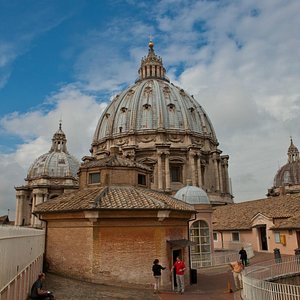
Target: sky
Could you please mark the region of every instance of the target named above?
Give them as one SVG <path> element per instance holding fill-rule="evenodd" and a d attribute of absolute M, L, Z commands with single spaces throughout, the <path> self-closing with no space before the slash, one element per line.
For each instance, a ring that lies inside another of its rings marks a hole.
<path fill-rule="evenodd" d="M 229 155 L 229 170 L 235 202 L 264 198 L 279 167 L 287 163 L 287 154 L 291 135 L 296 146 L 300 148 L 300 50 L 300 0 L 227 0 L 213 1 L 165 0 L 161 1 L 123 0 L 51 0 L 0 0 L 0 215 L 8 214 L 14 220 L 15 202 L 15 186 L 23 185 L 28 169 L 35 159 L 50 150 L 52 136 L 57 129 L 60 120 L 68 141 L 67 145 L 69 152 L 80 160 L 83 156 L 88 155 L 94 131 L 102 112 L 113 96 L 136 80 L 141 58 L 148 53 L 149 35 L 153 37 L 156 54 L 162 57 L 169 79 L 196 98 L 211 119 L 223 154 Z"/>

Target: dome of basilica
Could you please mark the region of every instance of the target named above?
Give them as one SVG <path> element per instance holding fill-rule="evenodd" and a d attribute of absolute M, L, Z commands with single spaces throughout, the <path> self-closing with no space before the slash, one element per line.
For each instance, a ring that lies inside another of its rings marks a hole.
<path fill-rule="evenodd" d="M 165 75 L 165 70 L 162 64 L 162 59 L 155 54 L 153 48 L 154 44 L 150 41 L 148 57 L 143 57 L 139 71 L 139 78 L 134 85 L 130 86 L 114 98 L 108 106 L 99 121 L 95 131 L 93 145 L 110 138 L 124 136 L 135 133 L 150 133 L 157 130 L 163 130 L 169 132 L 189 132 L 208 136 L 216 141 L 216 136 L 212 124 L 203 108 L 194 98 L 185 91 L 171 83 Z"/>
<path fill-rule="evenodd" d="M 219 144 L 212 124 L 204 109 L 197 100 L 183 89 L 171 83 L 166 75 L 166 71 L 163 65 L 162 58 L 156 55 L 154 49 L 154 43 L 150 40 L 148 55 L 142 58 L 138 72 L 139 76 L 135 83 L 124 90 L 114 97 L 100 117 L 95 131 L 90 152 L 95 159 L 100 159 L 109 154 L 111 147 L 118 146 L 123 156 L 139 163 L 145 164 L 153 170 L 153 175 L 151 179 L 151 189 L 174 194 L 190 180 L 193 186 L 201 187 L 209 195 L 209 199 L 219 203 L 232 203 L 231 188 L 229 184 L 230 180 L 228 173 L 228 155 L 221 155 L 222 151 L 217 148 Z"/>
<path fill-rule="evenodd" d="M 181 200 L 189 204 L 195 205 L 198 204 L 210 204 L 210 202 L 207 193 L 202 189 L 201 188 L 189 185 L 186 186 L 182 188 L 178 191 L 177 192 L 174 197 L 179 200 Z"/>
<path fill-rule="evenodd" d="M 80 163 L 75 157 L 68 153 L 66 145 L 67 140 L 65 134 L 62 130 L 60 123 L 59 128 L 53 136 L 52 141 L 52 146 L 49 152 L 42 155 L 36 159 L 29 169 L 27 177 L 27 180 L 38 178 L 43 176 L 54 177 L 66 177 L 71 176 L 76 178 Z"/>

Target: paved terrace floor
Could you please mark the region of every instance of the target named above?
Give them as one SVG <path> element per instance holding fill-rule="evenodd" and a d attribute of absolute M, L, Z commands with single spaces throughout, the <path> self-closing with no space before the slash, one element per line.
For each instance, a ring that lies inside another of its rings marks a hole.
<path fill-rule="evenodd" d="M 197 283 L 190 286 L 186 287 L 186 291 L 182 296 L 172 291 L 163 291 L 159 294 L 154 294 L 152 289 L 133 288 L 95 284 L 63 277 L 50 273 L 47 274 L 44 287 L 52 291 L 53 291 L 56 300 L 91 300 L 102 299 L 117 300 L 121 299 L 136 300 L 200 300 L 240 300 L 240 292 L 234 290 L 234 286 L 232 274 L 229 266 L 223 266 L 221 267 L 209 268 L 201 270 L 198 274 Z M 255 253 L 255 256 L 250 260 L 250 264 L 252 265 L 259 262 L 274 259 L 273 253 Z M 228 287 L 234 291 L 233 293 L 228 293 Z"/>

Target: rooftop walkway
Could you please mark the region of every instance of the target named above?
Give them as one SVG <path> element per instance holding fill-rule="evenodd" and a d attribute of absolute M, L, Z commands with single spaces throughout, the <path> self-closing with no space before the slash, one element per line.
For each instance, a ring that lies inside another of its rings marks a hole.
<path fill-rule="evenodd" d="M 229 266 L 221 266 L 223 267 L 218 267 L 202 269 L 200 273 L 198 273 L 197 283 L 186 287 L 186 291 L 182 296 L 172 291 L 162 291 L 159 295 L 154 294 L 152 289 L 131 288 L 125 287 L 104 285 L 89 283 L 63 277 L 50 273 L 47 274 L 45 284 L 45 288 L 53 291 L 56 300 L 91 300 L 102 299 L 117 300 L 121 299 L 136 300 L 195 300 L 240 300 L 240 291 L 235 291 L 232 274 Z M 255 253 L 255 255 L 250 261 L 250 265 L 264 261 L 274 259 L 273 253 Z M 230 288 L 235 292 L 229 293 Z"/>

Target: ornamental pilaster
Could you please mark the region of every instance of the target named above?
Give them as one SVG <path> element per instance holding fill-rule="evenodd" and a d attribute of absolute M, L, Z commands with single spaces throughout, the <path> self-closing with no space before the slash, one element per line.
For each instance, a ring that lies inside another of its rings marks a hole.
<path fill-rule="evenodd" d="M 218 163 L 219 165 L 219 158 L 216 152 L 214 152 L 213 155 L 213 159 L 214 169 L 216 185 L 216 191 L 219 191 L 220 189 L 220 183 L 219 168 Z"/>
<path fill-rule="evenodd" d="M 48 193 L 47 189 L 37 189 L 33 190 L 32 209 L 32 213 L 34 212 L 36 206 L 44 202 L 48 199 Z M 42 221 L 40 221 L 37 217 L 32 214 L 31 222 L 32 227 L 42 227 Z"/>
<path fill-rule="evenodd" d="M 225 185 L 224 192 L 227 193 L 230 191 L 229 184 L 228 168 L 228 164 L 229 156 L 227 155 L 223 155 L 225 156 L 221 156 L 223 168 L 224 168 L 224 179 Z"/>
<path fill-rule="evenodd" d="M 163 189 L 162 174 L 162 156 L 163 152 L 161 151 L 157 151 L 157 164 L 158 180 L 158 189 L 161 190 Z"/>
<path fill-rule="evenodd" d="M 192 184 L 193 186 L 197 186 L 196 173 L 195 156 L 196 158 L 197 152 L 195 150 L 191 149 L 189 151 L 189 161 L 191 172 L 191 176 Z"/>
<path fill-rule="evenodd" d="M 202 173 L 201 158 L 200 152 L 198 152 L 197 155 L 197 163 L 198 179 L 198 186 L 201 187 L 203 186 Z"/>
<path fill-rule="evenodd" d="M 169 162 L 170 152 L 168 151 L 164 151 L 165 159 L 165 169 L 166 185 L 166 190 L 171 190 L 170 179 L 170 166 Z"/>

